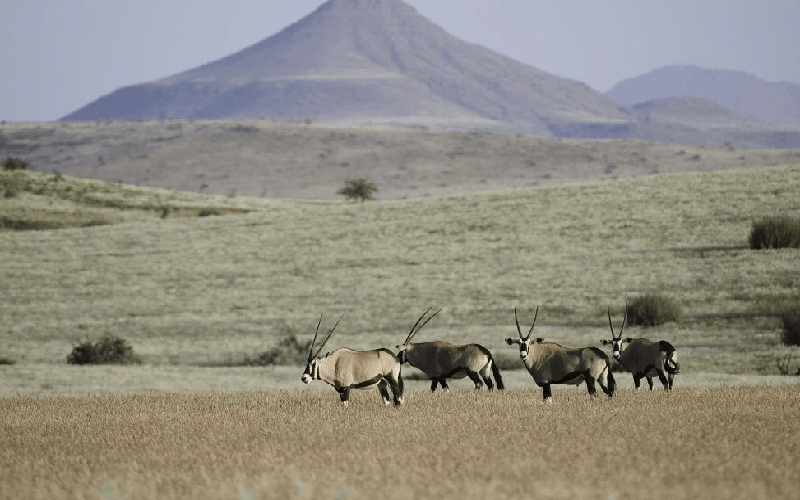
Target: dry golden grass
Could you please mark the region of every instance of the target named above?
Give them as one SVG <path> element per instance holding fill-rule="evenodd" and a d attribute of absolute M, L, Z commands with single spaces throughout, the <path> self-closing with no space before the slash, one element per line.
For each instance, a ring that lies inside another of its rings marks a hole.
<path fill-rule="evenodd" d="M 351 407 L 342 409 L 334 392 L 268 392 L 217 394 L 151 394 L 81 397 L 1 398 L 3 425 L 0 429 L 0 487 L 5 498 L 298 498 L 641 498 L 655 495 L 673 498 L 796 498 L 800 492 L 800 436 L 793 425 L 800 410 L 800 388 L 757 387 L 753 388 L 679 388 L 670 393 L 623 390 L 613 399 L 592 400 L 582 391 L 559 391 L 555 404 L 542 404 L 538 392 L 520 389 L 496 393 L 461 391 L 444 394 L 408 392 L 406 405 L 397 409 L 383 407 L 375 391 L 354 393 Z"/>

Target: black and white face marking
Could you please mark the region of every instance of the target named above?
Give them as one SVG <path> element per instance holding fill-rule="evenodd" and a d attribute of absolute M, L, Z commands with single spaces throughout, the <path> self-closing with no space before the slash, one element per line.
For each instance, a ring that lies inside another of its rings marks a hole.
<path fill-rule="evenodd" d="M 301 381 L 306 384 L 309 384 L 313 380 L 317 379 L 318 377 L 317 363 L 318 361 L 317 359 L 313 359 L 308 362 L 303 373 L 301 377 Z"/>
<path fill-rule="evenodd" d="M 529 338 L 522 339 L 522 338 L 517 339 L 511 338 L 507 338 L 505 342 L 509 345 L 518 344 L 520 349 L 520 358 L 523 360 L 528 356 L 531 342 Z"/>
<path fill-rule="evenodd" d="M 612 340 L 612 354 L 615 360 L 616 358 L 618 361 L 621 355 L 621 345 L 622 341 L 620 340 Z"/>

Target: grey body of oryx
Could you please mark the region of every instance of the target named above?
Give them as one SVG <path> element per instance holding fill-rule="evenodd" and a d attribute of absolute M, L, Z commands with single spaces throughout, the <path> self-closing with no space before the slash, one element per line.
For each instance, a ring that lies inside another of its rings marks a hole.
<path fill-rule="evenodd" d="M 653 377 L 657 375 L 665 390 L 671 390 L 674 383 L 674 376 L 679 370 L 677 359 L 677 350 L 668 342 L 663 340 L 656 343 L 644 338 L 629 338 L 621 339 L 627 316 L 627 303 L 626 311 L 618 336 L 614 332 L 609 308 L 608 315 L 612 336 L 611 340 L 605 339 L 600 340 L 603 345 L 612 344 L 612 356 L 627 370 L 632 372 L 635 388 L 639 390 L 641 378 L 646 378 L 650 389 L 653 390 Z"/>
<path fill-rule="evenodd" d="M 400 351 L 398 355 L 401 364 L 406 362 L 422 371 L 431 381 L 431 392 L 435 391 L 438 383 L 445 391 L 449 390 L 446 379 L 469 377 L 475 385 L 475 389 L 479 389 L 485 384 L 490 391 L 494 389 L 493 377 L 499 390 L 504 390 L 504 385 L 500 373 L 489 350 L 478 344 L 456 345 L 441 341 L 414 343 L 410 342 L 411 338 L 429 321 L 441 310 L 432 315 L 417 329 L 418 324 L 430 310 L 430 307 L 418 320 L 402 345 L 396 346 Z"/>
<path fill-rule="evenodd" d="M 307 364 L 301 378 L 304 383 L 309 383 L 313 380 L 321 380 L 333 386 L 338 393 L 343 404 L 347 407 L 349 400 L 350 390 L 354 388 L 359 389 L 376 385 L 385 404 L 392 404 L 387 387 L 391 389 L 394 403 L 397 407 L 403 403 L 403 383 L 401 375 L 401 364 L 397 357 L 389 350 L 384 348 L 368 351 L 358 351 L 344 347 L 339 348 L 320 357 L 319 353 L 335 329 L 335 324 L 317 351 L 316 355 L 312 355 L 316 334 L 313 341 Z"/>
<path fill-rule="evenodd" d="M 600 348 L 590 347 L 570 349 L 555 343 L 544 343 L 542 338 L 530 339 L 538 312 L 538 306 L 534 322 L 527 336 L 522 335 L 515 309 L 515 319 L 519 338 L 506 338 L 507 345 L 518 344 L 522 361 L 537 385 L 543 388 L 543 401 L 552 402 L 551 384 L 562 384 L 579 385 L 586 382 L 588 393 L 593 397 L 597 396 L 595 385 L 599 385 L 605 394 L 610 398 L 614 395 L 616 384 L 607 355 Z"/>
<path fill-rule="evenodd" d="M 422 371 L 431 381 L 431 392 L 436 391 L 437 382 L 444 390 L 448 390 L 446 379 L 451 378 L 456 379 L 468 376 L 475 385 L 475 389 L 480 389 L 485 383 L 489 391 L 494 390 L 493 375 L 499 390 L 505 389 L 502 378 L 489 350 L 479 344 L 455 345 L 447 342 L 437 341 L 435 342 L 409 343 L 400 347 L 399 358 L 402 363 L 406 362 Z"/>

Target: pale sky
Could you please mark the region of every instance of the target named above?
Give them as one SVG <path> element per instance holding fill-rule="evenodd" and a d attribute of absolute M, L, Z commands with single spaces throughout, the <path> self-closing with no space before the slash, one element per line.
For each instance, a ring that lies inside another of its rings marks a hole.
<path fill-rule="evenodd" d="M 768 81 L 787 81 L 800 84 L 800 0 L 468 0 L 405 0 L 421 14 L 460 39 L 483 46 L 544 71 L 583 82 L 602 93 L 618 82 L 666 65 L 688 64 L 717 69 L 744 70 Z M 315 10 L 323 0 L 59 0 L 0 0 L 3 44 L 0 48 L 0 121 L 53 121 L 120 87 L 151 81 L 224 57 L 268 37 Z"/>

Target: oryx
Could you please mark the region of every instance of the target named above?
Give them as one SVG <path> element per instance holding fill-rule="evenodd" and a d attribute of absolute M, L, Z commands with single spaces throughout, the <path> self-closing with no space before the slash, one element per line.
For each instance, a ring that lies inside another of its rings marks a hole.
<path fill-rule="evenodd" d="M 480 389 L 485 381 L 489 391 L 494 390 L 493 377 L 499 390 L 504 390 L 504 385 L 499 370 L 489 350 L 478 344 L 456 345 L 442 341 L 415 343 L 410 341 L 422 327 L 442 310 L 441 309 L 432 314 L 425 322 L 420 325 L 421 321 L 432 308 L 428 308 L 420 317 L 410 331 L 403 344 L 395 346 L 400 350 L 398 355 L 401 364 L 407 362 L 425 373 L 431 381 L 431 392 L 435 392 L 438 383 L 444 391 L 449 391 L 446 378 L 462 378 L 468 375 L 474 384 L 476 389 Z"/>
<path fill-rule="evenodd" d="M 403 403 L 403 383 L 401 375 L 401 365 L 395 354 L 388 349 L 383 348 L 370 351 L 358 351 L 343 347 L 337 349 L 320 358 L 320 352 L 333 333 L 341 318 L 336 322 L 318 348 L 316 354 L 312 354 L 322 319 L 321 315 L 311 347 L 306 367 L 301 377 L 302 381 L 307 384 L 312 380 L 322 380 L 333 386 L 338 393 L 344 406 L 348 406 L 350 389 L 355 388 L 365 388 L 376 384 L 385 404 L 391 405 L 387 385 L 392 389 L 394 405 L 398 406 Z"/>
<path fill-rule="evenodd" d="M 520 357 L 537 385 L 543 388 L 543 401 L 552 402 L 551 384 L 563 384 L 578 385 L 585 380 L 589 394 L 593 397 L 597 396 L 595 383 L 599 384 L 604 393 L 611 399 L 615 391 L 616 384 L 607 355 L 600 348 L 590 347 L 570 349 L 555 343 L 544 343 L 542 338 L 530 339 L 538 313 L 538 305 L 533 322 L 527 336 L 522 335 L 515 308 L 515 320 L 519 338 L 506 338 L 507 345 L 518 344 L 520 349 Z"/>
<path fill-rule="evenodd" d="M 613 339 L 601 339 L 601 345 L 612 344 L 613 356 L 624 368 L 632 373 L 635 387 L 639 390 L 641 378 L 646 377 L 650 390 L 653 390 L 653 376 L 657 375 L 665 390 L 671 390 L 673 386 L 674 375 L 680 370 L 677 360 L 677 351 L 669 342 L 665 341 L 652 342 L 644 338 L 629 338 L 621 339 L 627 317 L 627 303 L 626 310 L 618 335 L 615 335 L 609 307 L 608 314 L 609 324 Z"/>

